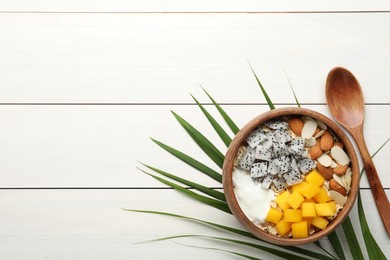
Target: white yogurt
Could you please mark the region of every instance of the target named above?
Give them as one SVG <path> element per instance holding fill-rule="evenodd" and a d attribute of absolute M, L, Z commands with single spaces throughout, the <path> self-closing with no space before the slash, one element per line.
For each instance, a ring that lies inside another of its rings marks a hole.
<path fill-rule="evenodd" d="M 245 215 L 253 222 L 256 224 L 260 224 L 264 222 L 268 212 L 270 208 L 270 203 L 275 197 L 274 191 L 270 189 L 265 189 L 261 187 L 261 183 L 254 182 L 248 172 L 244 170 L 236 168 L 233 172 L 233 183 L 234 187 L 235 195 L 240 206 Z"/>

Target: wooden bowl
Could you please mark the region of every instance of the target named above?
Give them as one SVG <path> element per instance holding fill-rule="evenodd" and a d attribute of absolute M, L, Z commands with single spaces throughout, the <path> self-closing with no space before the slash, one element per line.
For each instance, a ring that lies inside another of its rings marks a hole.
<path fill-rule="evenodd" d="M 327 117 L 317 112 L 308 109 L 292 107 L 286 108 L 275 109 L 257 116 L 241 129 L 232 141 L 228 149 L 223 166 L 223 187 L 227 202 L 233 214 L 244 227 L 254 235 L 263 240 L 280 245 L 296 245 L 310 243 L 318 240 L 334 231 L 343 221 L 349 213 L 355 201 L 359 187 L 359 166 L 358 161 L 354 147 L 345 133 L 336 123 Z M 314 233 L 305 238 L 293 238 L 279 237 L 262 230 L 251 221 L 246 216 L 241 209 L 235 196 L 232 178 L 233 168 L 233 163 L 238 151 L 239 147 L 246 144 L 245 138 L 258 126 L 267 121 L 273 119 L 283 116 L 290 116 L 293 115 L 308 116 L 326 124 L 329 129 L 337 136 L 344 145 L 345 150 L 351 161 L 350 166 L 352 170 L 352 175 L 351 188 L 344 206 L 335 219 L 331 221 L 325 229 Z"/>

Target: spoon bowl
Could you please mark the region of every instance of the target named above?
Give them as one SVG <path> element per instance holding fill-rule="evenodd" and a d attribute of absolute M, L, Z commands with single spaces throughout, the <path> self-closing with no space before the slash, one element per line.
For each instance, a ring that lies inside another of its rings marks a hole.
<path fill-rule="evenodd" d="M 358 81 L 350 71 L 341 67 L 336 67 L 329 72 L 326 83 L 326 97 L 329 108 L 336 121 L 343 126 L 353 137 L 360 151 L 364 165 L 365 170 L 372 193 L 380 215 L 388 235 L 390 235 L 390 218 L 388 217 L 390 214 L 390 204 L 386 194 L 381 183 L 378 175 L 369 153 L 365 142 L 363 133 L 364 113 L 364 99 L 361 87 Z"/>

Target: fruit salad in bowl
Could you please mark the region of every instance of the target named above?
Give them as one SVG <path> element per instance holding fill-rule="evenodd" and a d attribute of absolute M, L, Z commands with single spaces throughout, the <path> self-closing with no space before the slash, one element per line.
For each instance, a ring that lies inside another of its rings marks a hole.
<path fill-rule="evenodd" d="M 341 128 L 331 120 L 318 112 L 301 108 L 284 108 L 272 110 L 260 115 L 251 121 L 236 135 L 231 144 L 226 155 L 223 170 L 223 180 L 224 190 L 230 209 L 239 221 L 251 232 L 258 237 L 273 243 L 285 245 L 303 244 L 315 241 L 328 234 L 336 228 L 348 214 L 352 207 L 357 195 L 359 175 L 358 163 L 355 151 L 350 141 Z"/>

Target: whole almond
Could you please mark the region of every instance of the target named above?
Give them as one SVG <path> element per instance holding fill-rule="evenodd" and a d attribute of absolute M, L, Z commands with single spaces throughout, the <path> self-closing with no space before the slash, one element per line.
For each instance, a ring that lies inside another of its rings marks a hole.
<path fill-rule="evenodd" d="M 334 142 L 335 147 L 336 146 L 339 146 L 340 148 L 344 148 L 344 145 L 340 142 Z"/>
<path fill-rule="evenodd" d="M 314 146 L 310 148 L 310 156 L 312 160 L 313 158 L 313 160 L 318 158 L 319 157 L 323 154 L 323 152 L 320 147 L 320 143 L 318 139 L 315 146 L 314 144 Z"/>
<path fill-rule="evenodd" d="M 332 190 L 333 190 L 343 195 L 344 197 L 346 194 L 346 189 L 343 187 L 333 179 L 329 181 L 329 189 Z"/>
<path fill-rule="evenodd" d="M 333 177 L 333 169 L 330 167 L 326 167 L 322 165 L 319 163 L 317 163 L 317 169 L 320 174 L 327 180 L 331 180 Z"/>
<path fill-rule="evenodd" d="M 339 165 L 334 168 L 333 167 L 333 171 L 335 174 L 340 176 L 345 174 L 349 166 L 348 164 L 346 165 Z"/>
<path fill-rule="evenodd" d="M 296 136 L 301 136 L 303 127 L 304 125 L 303 121 L 299 118 L 293 117 L 295 118 L 291 118 L 288 123 L 290 127 L 294 134 L 298 135 Z"/>
<path fill-rule="evenodd" d="M 323 151 L 328 151 L 332 148 L 334 143 L 332 135 L 329 131 L 325 131 L 321 137 L 320 140 L 320 146 Z"/>
<path fill-rule="evenodd" d="M 318 127 L 317 127 L 313 135 L 314 136 L 315 136 L 322 130 Z"/>

